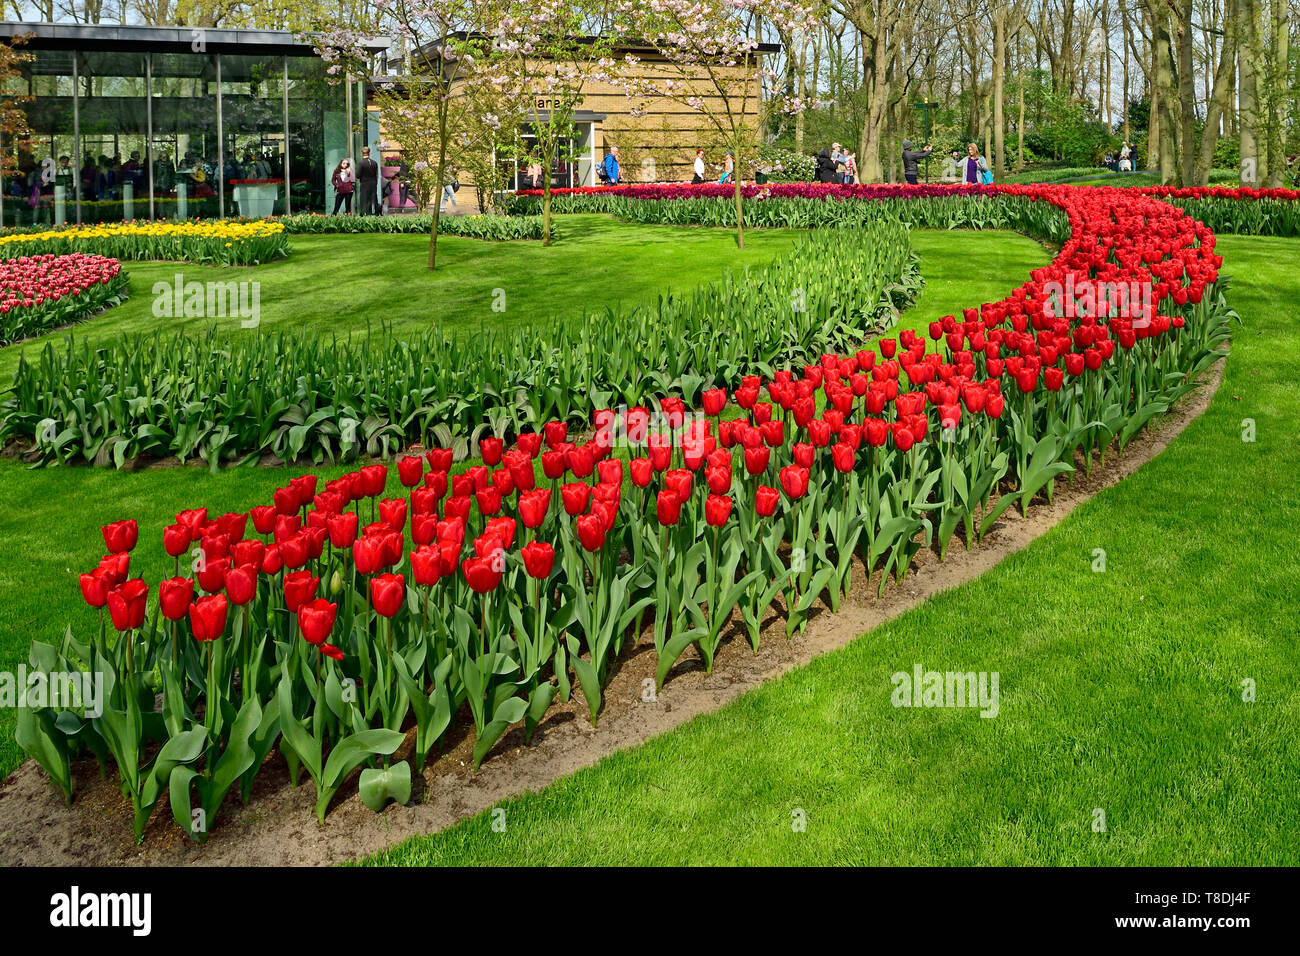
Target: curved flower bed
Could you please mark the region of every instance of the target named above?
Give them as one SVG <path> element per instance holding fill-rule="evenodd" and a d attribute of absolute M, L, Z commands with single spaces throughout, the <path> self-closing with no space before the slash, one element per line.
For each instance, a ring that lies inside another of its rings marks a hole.
<path fill-rule="evenodd" d="M 56 254 L 79 252 L 102 255 L 122 260 L 172 260 L 229 266 L 258 264 L 284 257 L 288 251 L 287 234 L 280 223 L 259 220 L 241 221 L 219 220 L 154 221 L 135 221 L 15 231 L 0 234 L 0 255 L 16 257 L 25 255 Z"/>
<path fill-rule="evenodd" d="M 81 320 L 94 313 L 120 302 L 127 297 L 128 280 L 116 259 L 81 253 L 62 255 L 47 254 L 0 261 L 0 347 Z"/>
<path fill-rule="evenodd" d="M 552 321 L 535 327 L 512 325 L 468 337 L 435 329 L 400 338 L 383 332 L 339 340 L 282 335 L 194 336 L 181 333 L 126 337 L 107 344 L 45 345 L 38 354 L 21 358 L 9 393 L 0 404 L 0 442 L 30 438 L 47 463 L 81 460 L 119 466 L 141 454 L 205 459 L 214 467 L 250 455 L 273 454 L 286 461 L 352 459 L 363 453 L 385 456 L 413 441 L 463 445 L 487 430 L 500 434 L 535 428 L 553 417 L 585 424 L 597 404 L 644 404 L 659 394 L 677 394 L 693 402 L 702 390 L 748 374 L 815 358 L 825 350 L 857 346 L 886 327 L 921 282 L 906 229 L 898 223 L 876 222 L 850 232 L 809 234 L 764 266 L 732 272 L 691 292 L 612 311 L 586 323 Z"/>
<path fill-rule="evenodd" d="M 67 634 L 60 647 L 33 644 L 32 669 L 103 672 L 108 695 L 102 714 L 32 705 L 20 708 L 18 739 L 71 800 L 70 756 L 85 751 L 117 764 L 139 835 L 165 791 L 176 823 L 198 841 L 192 810 L 202 807 L 208 827 L 235 786 L 245 802 L 264 759 L 277 747 L 296 781 L 304 768 L 316 786 L 318 817 L 354 770 L 362 799 L 373 808 L 410 798 L 411 762 L 419 771 L 462 707 L 474 721 L 476 765 L 511 725 L 530 735 L 553 702 L 580 689 L 595 724 L 612 662 L 631 642 L 653 640 L 660 685 L 690 647 L 709 669 L 726 629 L 736 625 L 756 645 L 770 604 L 784 617 L 787 635 L 802 628 L 815 601 L 838 607 L 857 565 L 902 579 L 918 549 L 931 546 L 942 557 L 955 534 L 972 547 L 1007 508 L 1052 495 L 1054 481 L 1133 438 L 1223 352 L 1229 313 L 1217 284 L 1220 262 L 1210 230 L 1157 199 L 1079 190 L 1042 194 L 1065 210 L 1074 233 L 1056 258 L 1002 301 L 975 306 L 864 350 L 704 391 L 697 412 L 671 396 L 646 407 L 594 413 L 595 436 L 577 443 L 558 420 L 506 443 L 494 437 L 480 441 L 481 462 L 453 474 L 450 449 L 399 458 L 394 471 L 375 463 L 324 485 L 304 474 L 246 512 L 211 516 L 199 505 L 146 541 L 176 557 L 177 576 L 152 586 L 129 572 L 140 529 L 130 518 L 103 527 L 107 556 L 80 578 L 82 598 L 99 612 L 99 629 Z M 1085 294 L 1099 282 L 1148 287 L 1152 299 L 1118 308 Z M 410 762 L 391 758 L 407 735 L 414 737 Z"/>

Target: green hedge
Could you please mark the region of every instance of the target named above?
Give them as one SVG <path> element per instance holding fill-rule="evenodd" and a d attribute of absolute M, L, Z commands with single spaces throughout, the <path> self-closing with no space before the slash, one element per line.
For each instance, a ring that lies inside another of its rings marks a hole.
<path fill-rule="evenodd" d="M 855 228 L 885 220 L 917 228 L 1013 229 L 1056 243 L 1063 243 L 1071 234 L 1067 215 L 1054 205 L 1018 196 L 992 194 L 980 196 L 941 196 L 924 198 L 844 199 L 817 197 L 775 197 L 747 200 L 744 205 L 746 226 L 762 228 Z M 735 227 L 734 200 L 723 197 L 688 197 L 668 199 L 641 199 L 603 192 L 561 194 L 552 198 L 555 213 L 603 212 L 637 223 Z M 541 208 L 540 196 L 518 196 L 509 204 L 511 213 L 533 215 Z"/>
<path fill-rule="evenodd" d="M 278 219 L 290 234 L 364 233 L 416 233 L 428 235 L 432 228 L 432 216 L 428 214 L 377 216 L 303 214 Z M 543 236 L 541 216 L 472 215 L 464 216 L 445 216 L 439 216 L 439 235 L 457 236 L 493 241 L 539 239 Z"/>

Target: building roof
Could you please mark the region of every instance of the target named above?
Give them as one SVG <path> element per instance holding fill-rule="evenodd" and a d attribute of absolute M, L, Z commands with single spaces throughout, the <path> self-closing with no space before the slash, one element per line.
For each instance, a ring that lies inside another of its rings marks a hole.
<path fill-rule="evenodd" d="M 26 48 L 127 51 L 194 52 L 194 44 L 201 36 L 205 52 L 302 56 L 316 56 L 311 41 L 294 32 L 273 30 L 103 24 L 93 25 L 70 23 L 29 23 L 0 21 L 0 39 L 10 39 L 16 36 L 30 35 Z M 365 48 L 373 52 L 384 52 L 391 43 L 387 38 L 375 38 L 364 42 Z"/>

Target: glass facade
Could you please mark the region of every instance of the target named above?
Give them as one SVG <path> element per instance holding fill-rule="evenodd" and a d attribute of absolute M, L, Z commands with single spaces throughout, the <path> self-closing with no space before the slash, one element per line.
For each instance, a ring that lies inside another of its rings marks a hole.
<path fill-rule="evenodd" d="M 31 149 L 17 156 L 18 172 L 4 179 L 0 216 L 3 226 L 107 222 L 142 218 L 169 219 L 278 215 L 328 211 L 334 197 L 329 175 L 345 155 L 353 155 L 348 138 L 364 123 L 364 84 L 328 83 L 325 63 L 304 47 L 304 55 L 263 55 L 163 50 L 87 51 L 34 47 L 20 77 L 10 82 L 6 91 L 32 97 L 24 106 L 32 132 Z M 14 154 L 14 144 L 0 142 L 0 148 Z"/>

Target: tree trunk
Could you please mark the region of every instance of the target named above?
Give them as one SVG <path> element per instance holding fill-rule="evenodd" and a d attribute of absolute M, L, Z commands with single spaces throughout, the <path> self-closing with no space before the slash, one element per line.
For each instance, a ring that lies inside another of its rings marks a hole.
<path fill-rule="evenodd" d="M 738 173 L 740 161 L 736 160 L 733 164 L 733 188 L 737 225 L 737 242 L 739 250 L 744 248 L 744 234 L 743 201 L 741 190 L 740 179 Z"/>
<path fill-rule="evenodd" d="M 439 106 L 439 119 L 440 141 L 438 165 L 435 189 L 435 201 L 433 205 L 432 222 L 427 267 L 429 271 L 434 271 L 436 267 L 437 242 L 446 170 L 447 148 L 447 106 L 444 100 Z"/>
<path fill-rule="evenodd" d="M 1258 186 L 1262 172 L 1259 152 L 1258 135 L 1259 109 L 1255 51 L 1257 43 L 1258 23 L 1258 11 L 1255 0 L 1237 0 L 1238 68 L 1238 98 L 1240 137 L 1240 160 L 1239 181 L 1242 186 Z"/>
<path fill-rule="evenodd" d="M 1195 178 L 1196 154 L 1192 145 L 1196 142 L 1195 81 L 1193 66 L 1193 26 L 1192 22 L 1193 0 L 1178 0 L 1178 78 L 1181 121 L 1181 148 L 1179 152 L 1179 185 L 1192 186 Z"/>
<path fill-rule="evenodd" d="M 992 85 L 993 115 L 993 166 L 996 179 L 1000 182 L 1005 172 L 1005 135 L 1004 90 L 1006 51 L 1007 10 L 1004 2 L 999 2 L 994 14 L 994 39 Z"/>
<path fill-rule="evenodd" d="M 885 75 L 887 63 L 887 46 L 884 30 L 878 27 L 874 38 L 863 34 L 865 100 L 866 106 L 860 140 L 858 166 L 862 182 L 877 183 L 882 181 L 884 173 L 880 158 L 880 151 L 885 114 L 888 103 L 888 85 Z"/>
<path fill-rule="evenodd" d="M 1268 163 L 1266 185 L 1273 188 L 1282 188 L 1287 170 L 1284 137 L 1287 114 L 1291 104 L 1288 94 L 1289 60 L 1289 31 L 1291 27 L 1287 14 L 1287 0 L 1270 0 L 1272 19 L 1272 45 L 1271 56 L 1267 58 L 1270 69 L 1268 88 Z"/>

